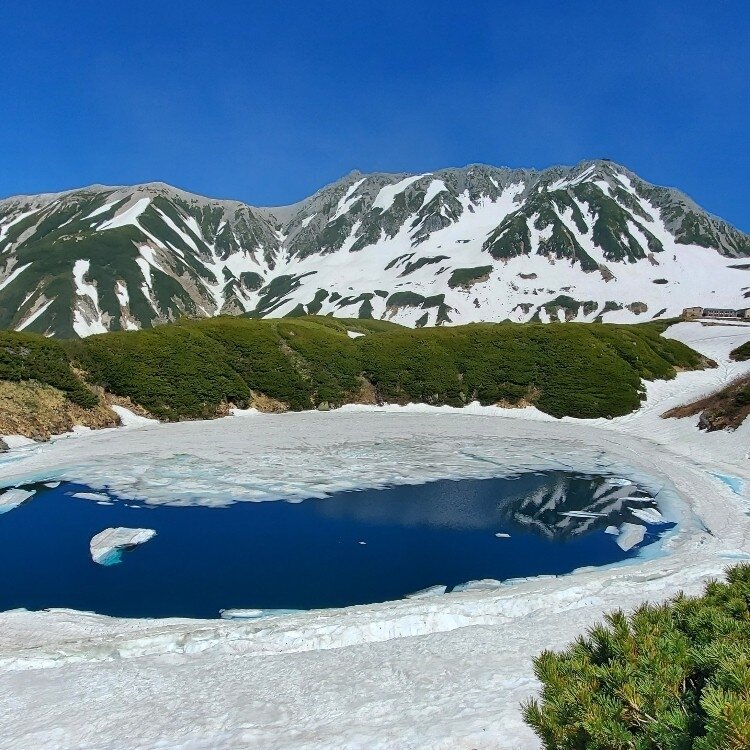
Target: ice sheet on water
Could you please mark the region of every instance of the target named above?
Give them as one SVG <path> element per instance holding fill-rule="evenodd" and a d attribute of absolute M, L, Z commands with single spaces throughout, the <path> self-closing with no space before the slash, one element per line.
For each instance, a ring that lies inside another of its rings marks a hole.
<path fill-rule="evenodd" d="M 628 523 L 623 523 L 620 527 L 620 532 L 616 540 L 616 542 L 623 551 L 628 551 L 641 544 L 646 534 L 647 528 L 643 525 Z"/>
<path fill-rule="evenodd" d="M 13 465 L 13 487 L 19 484 L 19 473 L 27 483 L 63 480 L 87 485 L 95 495 L 105 489 L 110 499 L 154 505 L 225 507 L 235 502 L 281 500 L 294 503 L 310 498 L 325 498 L 342 491 L 385 488 L 395 485 L 415 485 L 442 479 L 516 478 L 526 473 L 559 472 L 606 477 L 610 488 L 601 490 L 601 498 L 608 508 L 596 507 L 596 512 L 616 510 L 625 503 L 624 498 L 645 494 L 655 498 L 665 519 L 678 523 L 693 520 L 669 481 L 641 470 L 629 455 L 576 439 L 574 428 L 555 429 L 555 438 L 536 442 L 524 434 L 528 429 L 492 434 L 500 422 L 494 419 L 440 414 L 395 417 L 389 414 L 339 415 L 327 414 L 324 426 L 319 415 L 277 415 L 273 424 L 263 425 L 284 437 L 260 440 L 247 431 L 243 420 L 229 419 L 210 424 L 200 423 L 158 426 L 140 431 L 120 431 L 105 443 L 88 442 L 85 451 L 60 444 L 46 447 L 41 455 L 31 454 Z M 531 433 L 548 430 L 545 423 L 528 423 Z M 586 524 L 587 518 L 570 518 L 571 523 Z M 321 430 L 331 431 L 324 440 L 319 438 Z M 258 414 L 258 421 L 270 419 Z"/>
<path fill-rule="evenodd" d="M 35 490 L 30 490 L 19 488 L 13 488 L 0 494 L 0 514 L 8 512 L 12 510 L 28 500 L 35 494 Z"/>
<path fill-rule="evenodd" d="M 101 493 L 89 492 L 77 492 L 72 494 L 72 497 L 82 499 L 91 500 L 99 502 L 111 502 L 109 498 L 106 494 Z"/>

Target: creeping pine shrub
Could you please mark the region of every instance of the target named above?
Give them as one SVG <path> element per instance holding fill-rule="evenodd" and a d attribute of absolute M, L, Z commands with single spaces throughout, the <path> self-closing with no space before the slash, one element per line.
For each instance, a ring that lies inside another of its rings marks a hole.
<path fill-rule="evenodd" d="M 40 335 L 7 331 L 0 331 L 0 380 L 17 381 L 34 381 L 54 387 L 64 392 L 71 401 L 85 408 L 92 408 L 99 403 L 98 397 L 77 378 L 72 368 L 67 354 L 59 342 Z"/>
<path fill-rule="evenodd" d="M 535 672 L 542 685 L 541 699 L 532 699 L 523 706 L 524 717 L 548 750 L 748 750 L 750 746 L 750 565 L 739 565 L 728 570 L 726 583 L 710 582 L 702 597 L 688 597 L 681 594 L 661 606 L 645 605 L 629 616 L 620 611 L 609 614 L 604 624 L 597 625 L 564 652 L 544 652 L 534 660 Z"/>

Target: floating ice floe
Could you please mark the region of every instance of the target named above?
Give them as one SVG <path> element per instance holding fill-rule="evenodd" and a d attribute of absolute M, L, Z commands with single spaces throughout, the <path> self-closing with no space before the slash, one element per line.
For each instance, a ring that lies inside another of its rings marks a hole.
<path fill-rule="evenodd" d="M 35 494 L 35 490 L 26 490 L 18 488 L 13 488 L 0 494 L 0 514 L 8 512 L 25 502 Z"/>
<path fill-rule="evenodd" d="M 616 540 L 617 545 L 624 551 L 628 551 L 640 544 L 643 540 L 647 530 L 645 526 L 626 522 L 620 526 L 620 532 Z"/>
<path fill-rule="evenodd" d="M 572 511 L 565 511 L 559 512 L 559 515 L 577 518 L 589 519 L 602 517 L 606 514 L 603 513 L 575 510 Z"/>
<path fill-rule="evenodd" d="M 609 477 L 606 481 L 610 484 L 616 486 L 628 486 L 632 484 L 630 480 L 622 478 L 616 477 Z"/>
<path fill-rule="evenodd" d="M 644 521 L 651 524 L 662 524 L 666 522 L 662 514 L 655 508 L 628 508 L 631 514 Z"/>
<path fill-rule="evenodd" d="M 76 492 L 71 495 L 72 497 L 80 499 L 92 500 L 98 502 L 105 502 L 110 505 L 110 498 L 106 494 L 93 492 Z"/>
<path fill-rule="evenodd" d="M 502 532 L 497 532 L 499 533 L 495 533 L 495 537 L 500 538 L 510 538 L 510 534 Z"/>
<path fill-rule="evenodd" d="M 613 525 L 611 525 L 606 527 L 605 532 L 607 534 L 616 536 L 620 534 L 620 531 L 618 527 Z"/>
<path fill-rule="evenodd" d="M 92 559 L 95 563 L 106 566 L 114 565 L 121 561 L 122 552 L 135 547 L 148 541 L 156 535 L 156 531 L 151 529 L 115 527 L 106 529 L 92 537 L 90 544 L 90 551 Z"/>

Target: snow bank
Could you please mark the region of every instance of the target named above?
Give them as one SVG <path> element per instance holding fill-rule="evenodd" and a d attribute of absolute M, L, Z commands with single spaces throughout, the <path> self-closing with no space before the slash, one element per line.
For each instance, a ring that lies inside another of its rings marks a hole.
<path fill-rule="evenodd" d="M 34 445 L 36 441 L 20 435 L 0 435 L 0 439 L 7 445 L 9 449 L 14 449 L 27 446 Z"/>
<path fill-rule="evenodd" d="M 112 409 L 120 418 L 122 427 L 135 427 L 158 424 L 158 420 L 141 416 L 126 408 L 118 405 L 112 405 Z"/>
<path fill-rule="evenodd" d="M 224 620 L 258 620 L 292 614 L 295 614 L 301 610 L 285 609 L 225 609 L 220 611 L 220 617 Z"/>
<path fill-rule="evenodd" d="M 444 595 L 447 590 L 447 586 L 443 585 L 434 585 L 406 595 L 405 599 L 421 599 Z"/>
<path fill-rule="evenodd" d="M 241 409 L 237 407 L 230 409 L 230 415 L 238 417 L 243 417 L 254 416 L 261 413 L 256 408 Z"/>
<path fill-rule="evenodd" d="M 434 406 L 422 403 L 410 403 L 405 405 L 393 404 L 385 404 L 380 406 L 365 404 L 345 404 L 335 411 L 343 413 L 360 413 L 364 412 L 381 413 L 424 414 L 445 414 L 508 417 L 527 420 L 555 422 L 556 418 L 541 411 L 533 406 L 522 408 L 511 408 L 488 405 L 484 406 L 477 401 L 473 401 L 463 407 L 453 407 L 448 405 Z"/>
<path fill-rule="evenodd" d="M 458 585 L 453 588 L 453 593 L 458 593 L 468 591 L 478 591 L 495 590 L 502 586 L 502 582 L 495 579 L 479 579 L 481 580 L 470 581 Z M 503 535 L 507 537 L 509 535 Z"/>

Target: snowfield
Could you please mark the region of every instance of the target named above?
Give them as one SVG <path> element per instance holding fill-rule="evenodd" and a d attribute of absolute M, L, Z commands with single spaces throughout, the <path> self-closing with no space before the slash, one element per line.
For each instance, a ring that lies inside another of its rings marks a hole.
<path fill-rule="evenodd" d="M 30 481 L 74 480 L 152 502 L 221 505 L 234 501 L 319 496 L 341 489 L 455 477 L 498 476 L 529 468 L 563 468 L 600 471 L 645 482 L 657 492 L 661 513 L 679 523 L 659 550 L 650 548 L 629 564 L 580 570 L 566 576 L 471 585 L 461 592 L 372 605 L 247 620 L 127 620 L 65 610 L 0 613 L 0 735 L 8 748 L 429 748 L 540 748 L 521 718 L 519 704 L 538 689 L 530 662 L 544 648 L 561 648 L 610 609 L 664 599 L 681 589 L 693 594 L 731 563 L 750 558 L 750 424 L 732 433 L 699 434 L 695 419 L 661 420 L 661 412 L 714 390 L 750 369 L 750 362 L 730 363 L 727 352 L 750 338 L 750 326 L 688 324 L 675 325 L 667 332 L 720 362 L 718 369 L 680 374 L 674 381 L 647 384 L 648 398 L 640 412 L 612 420 L 554 420 L 533 410 L 396 408 L 358 408 L 285 415 L 250 414 L 210 422 L 136 426 L 19 448 L 0 457 L 0 487 L 12 487 Z"/>

